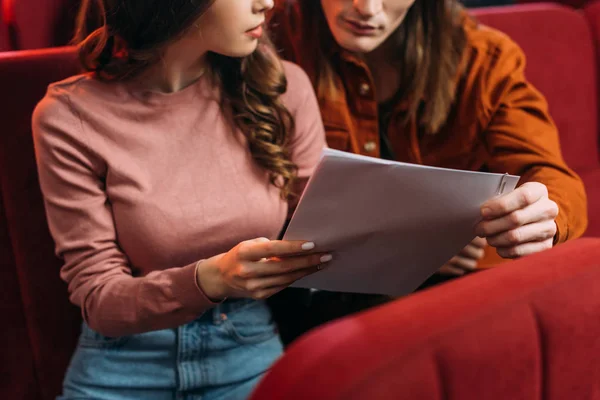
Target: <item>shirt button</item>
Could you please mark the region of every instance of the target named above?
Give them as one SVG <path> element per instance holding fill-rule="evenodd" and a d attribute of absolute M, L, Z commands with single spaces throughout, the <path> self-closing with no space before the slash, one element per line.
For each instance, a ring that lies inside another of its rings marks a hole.
<path fill-rule="evenodd" d="M 372 152 L 376 150 L 377 146 L 377 144 L 373 141 L 369 141 L 364 144 L 364 149 L 368 152 Z"/>
<path fill-rule="evenodd" d="M 361 83 L 359 87 L 359 93 L 361 96 L 365 96 L 366 95 L 370 92 L 370 88 L 369 84 L 365 83 Z"/>

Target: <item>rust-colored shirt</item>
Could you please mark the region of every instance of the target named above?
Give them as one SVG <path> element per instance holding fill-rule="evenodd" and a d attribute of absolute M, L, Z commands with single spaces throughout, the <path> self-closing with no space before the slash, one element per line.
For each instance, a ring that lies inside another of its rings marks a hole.
<path fill-rule="evenodd" d="M 462 71 L 458 78 L 456 98 L 446 123 L 436 135 L 423 134 L 415 120 L 406 125 L 401 122 L 406 111 L 406 99 L 399 99 L 389 120 L 387 135 L 393 152 L 399 161 L 456 169 L 516 174 L 522 176 L 520 183 L 535 181 L 545 184 L 549 191 L 549 197 L 557 203 L 560 209 L 556 222 L 558 229 L 555 241 L 559 243 L 582 235 L 587 225 L 587 209 L 585 191 L 581 180 L 565 163 L 561 154 L 557 129 L 549 115 L 545 99 L 524 77 L 525 57 L 520 48 L 508 37 L 498 31 L 479 25 L 473 19 L 466 17 L 463 22 L 467 40 Z M 365 62 L 347 51 L 340 49 L 334 53 L 336 58 L 336 96 L 327 97 L 318 95 L 329 147 L 375 157 L 380 157 L 378 105 L 370 72 Z M 310 58 L 317 53 L 306 23 L 299 8 L 290 3 L 284 8 L 280 2 L 271 18 L 272 33 L 283 57 L 300 65 L 314 78 Z M 482 266 L 500 261 L 494 250 L 488 252 Z"/>

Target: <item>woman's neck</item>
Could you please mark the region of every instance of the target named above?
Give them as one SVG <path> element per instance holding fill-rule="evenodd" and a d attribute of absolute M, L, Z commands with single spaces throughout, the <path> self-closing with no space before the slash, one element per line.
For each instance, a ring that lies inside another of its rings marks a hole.
<path fill-rule="evenodd" d="M 146 90 L 167 93 L 173 93 L 182 90 L 198 81 L 204 74 L 207 68 L 206 54 L 198 55 L 198 52 L 186 45 L 185 40 L 171 44 L 165 49 L 158 63 L 157 63 L 144 72 L 140 80 Z"/>

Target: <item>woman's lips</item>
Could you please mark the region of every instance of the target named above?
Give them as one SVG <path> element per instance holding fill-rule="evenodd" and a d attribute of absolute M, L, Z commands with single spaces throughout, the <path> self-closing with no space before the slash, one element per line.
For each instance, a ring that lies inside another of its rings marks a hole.
<path fill-rule="evenodd" d="M 247 30 L 246 34 L 251 37 L 257 39 L 259 39 L 263 34 L 263 27 L 264 26 L 260 25 L 248 31 Z"/>

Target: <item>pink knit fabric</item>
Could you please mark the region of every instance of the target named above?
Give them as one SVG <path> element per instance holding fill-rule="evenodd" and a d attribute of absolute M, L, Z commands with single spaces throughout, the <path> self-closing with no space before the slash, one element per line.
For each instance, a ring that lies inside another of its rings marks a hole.
<path fill-rule="evenodd" d="M 33 126 L 37 162 L 50 230 L 55 241 L 57 254 L 66 260 L 60 274 L 69 285 L 71 301 L 82 308 L 84 318 L 92 328 L 108 336 L 117 336 L 175 327 L 190 321 L 213 305 L 197 286 L 194 277 L 196 261 L 228 251 L 241 241 L 259 237 L 276 238 L 285 221 L 288 206 L 280 197 L 279 190 L 269 183 L 267 173 L 252 160 L 244 136 L 225 119 L 220 110 L 218 92 L 206 77 L 178 92 L 170 94 L 143 91 L 131 83 L 103 83 L 84 74 L 52 85 L 34 113 Z M 309 176 L 318 162 L 325 140 L 318 104 L 307 76 L 299 67 L 285 62 L 288 90 L 282 99 L 296 119 L 296 130 L 291 143 L 292 159 L 298 165 L 300 178 Z"/>

